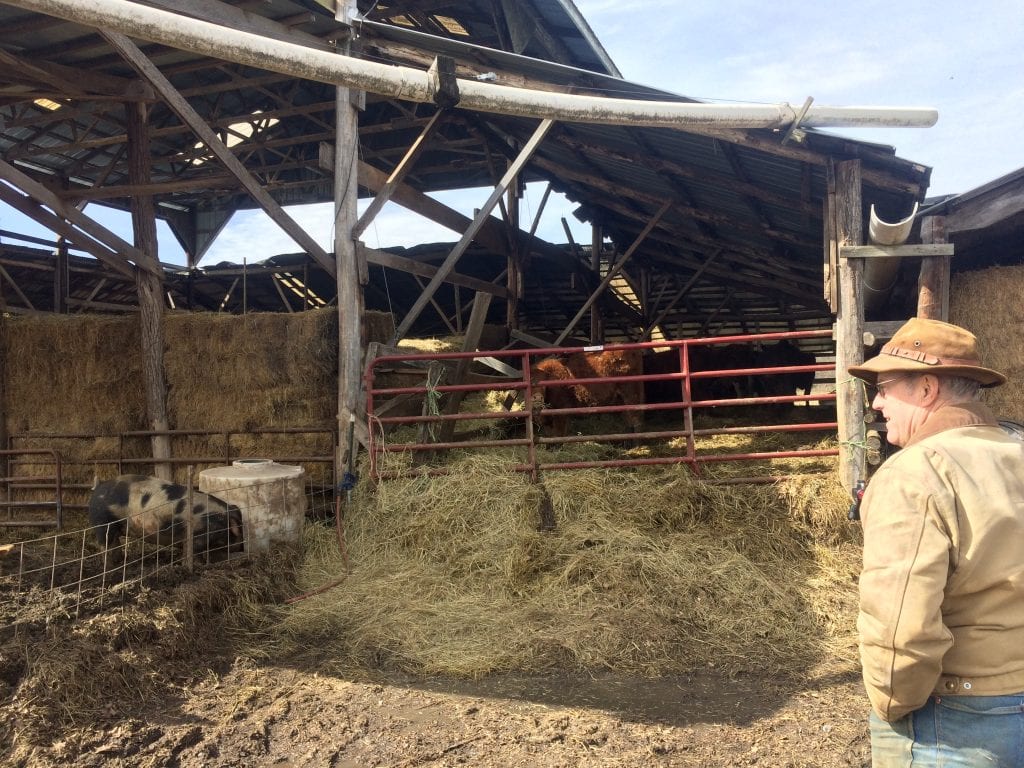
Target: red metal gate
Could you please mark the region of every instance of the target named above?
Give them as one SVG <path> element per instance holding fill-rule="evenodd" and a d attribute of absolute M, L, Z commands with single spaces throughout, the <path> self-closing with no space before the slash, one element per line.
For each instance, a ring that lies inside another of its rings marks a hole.
<path fill-rule="evenodd" d="M 676 464 L 685 463 L 698 472 L 703 464 L 838 455 L 838 448 L 702 454 L 697 451 L 698 439 L 712 435 L 799 432 L 836 433 L 834 406 L 830 408 L 828 421 L 694 428 L 694 413 L 703 409 L 752 409 L 791 404 L 834 403 L 835 392 L 758 395 L 736 388 L 735 396 L 694 399 L 694 384 L 714 380 L 736 381 L 835 370 L 832 363 L 732 367 L 712 370 L 693 370 L 692 360 L 699 348 L 772 344 L 785 340 L 831 337 L 831 330 L 822 330 L 586 347 L 391 355 L 377 357 L 366 367 L 367 417 L 371 426 L 370 453 L 371 477 L 378 479 L 410 472 L 445 473 L 444 467 L 422 465 L 392 471 L 380 466 L 381 456 L 403 451 L 419 457 L 451 450 L 517 448 L 519 457 L 510 467 L 536 476 L 543 470 Z M 537 381 L 533 372 L 538 361 L 553 356 L 621 350 L 674 351 L 679 355 L 678 372 L 645 374 L 641 371 L 620 376 Z M 568 408 L 539 407 L 541 398 L 534 396 L 547 388 L 678 381 L 679 399 L 668 403 L 614 403 Z M 612 431 L 594 434 L 544 435 L 538 428 L 541 420 L 555 416 L 579 417 L 600 414 L 638 413 L 678 416 L 678 423 L 657 430 L 632 432 Z M 577 461 L 549 460 L 537 447 L 584 442 L 627 442 L 649 444 L 671 440 L 682 441 L 680 448 L 663 455 Z M 457 406 L 464 396 L 484 392 L 508 393 L 505 404 L 522 399 L 524 408 L 463 411 Z M 503 377 L 472 374 L 460 383 L 445 383 L 438 377 L 447 362 L 461 377 L 473 361 L 483 361 L 507 374 Z M 502 434 L 458 440 L 452 438 L 456 424 L 473 421 L 503 425 L 490 431 Z M 386 372 L 404 369 L 423 381 L 403 386 L 384 386 L 379 381 Z M 385 439 L 386 431 L 416 425 L 420 434 L 391 443 Z M 391 415 L 401 403 L 415 403 L 420 413 Z M 732 478 L 725 482 L 753 482 L 777 480 L 778 476 Z"/>

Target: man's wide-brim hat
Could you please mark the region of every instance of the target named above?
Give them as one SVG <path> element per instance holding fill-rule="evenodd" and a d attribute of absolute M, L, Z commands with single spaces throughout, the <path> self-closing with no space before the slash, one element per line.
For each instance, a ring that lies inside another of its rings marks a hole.
<path fill-rule="evenodd" d="M 972 333 L 958 326 L 932 319 L 912 318 L 899 329 L 877 355 L 859 366 L 850 366 L 849 374 L 873 384 L 889 375 L 929 373 L 958 376 L 975 380 L 986 388 L 1005 384 L 1006 378 L 1003 374 L 982 365 L 977 350 L 977 339 Z"/>

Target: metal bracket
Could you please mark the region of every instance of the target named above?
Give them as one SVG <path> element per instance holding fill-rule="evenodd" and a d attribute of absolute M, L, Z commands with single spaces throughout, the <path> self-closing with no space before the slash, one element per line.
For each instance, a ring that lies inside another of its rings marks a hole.
<path fill-rule="evenodd" d="M 461 98 L 455 72 L 455 61 L 452 57 L 444 56 L 437 56 L 427 72 L 429 78 L 434 88 L 434 94 L 433 99 L 440 109 L 452 108 L 458 104 Z"/>
<path fill-rule="evenodd" d="M 336 0 L 335 9 L 335 20 L 345 24 L 351 26 L 353 22 L 361 20 L 362 18 L 357 5 L 357 0 Z"/>
<path fill-rule="evenodd" d="M 813 97 L 807 97 L 803 105 L 790 125 L 782 139 L 780 144 L 785 144 L 791 139 L 799 143 L 803 140 L 805 133 L 798 127 L 806 115 L 813 102 Z"/>

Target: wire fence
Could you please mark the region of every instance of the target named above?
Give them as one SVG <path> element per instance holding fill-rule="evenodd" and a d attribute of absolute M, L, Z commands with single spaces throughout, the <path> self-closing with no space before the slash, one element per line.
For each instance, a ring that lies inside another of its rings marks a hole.
<path fill-rule="evenodd" d="M 26 606 L 44 610 L 57 608 L 63 613 L 79 617 L 83 610 L 100 609 L 146 587 L 185 578 L 198 569 L 225 564 L 255 554 L 276 543 L 298 545 L 306 518 L 325 519 L 334 514 L 333 492 L 305 483 L 301 493 L 292 493 L 287 501 L 281 493 L 249 494 L 266 500 L 240 509 L 187 487 L 179 498 L 147 499 L 143 488 L 122 504 L 111 503 L 92 515 L 86 527 L 0 545 L 0 626 L 11 625 L 13 617 L 23 618 Z M 259 491 L 259 483 L 237 485 L 231 492 Z"/>

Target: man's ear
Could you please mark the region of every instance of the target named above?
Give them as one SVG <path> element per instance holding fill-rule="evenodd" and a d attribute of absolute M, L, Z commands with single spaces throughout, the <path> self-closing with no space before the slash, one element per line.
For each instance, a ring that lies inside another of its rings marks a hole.
<path fill-rule="evenodd" d="M 941 387 L 940 378 L 932 374 L 923 374 L 918 381 L 918 389 L 921 399 L 920 405 L 927 407 L 933 405 L 939 398 Z"/>

